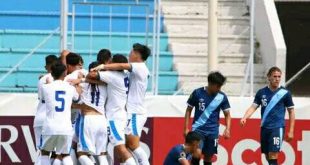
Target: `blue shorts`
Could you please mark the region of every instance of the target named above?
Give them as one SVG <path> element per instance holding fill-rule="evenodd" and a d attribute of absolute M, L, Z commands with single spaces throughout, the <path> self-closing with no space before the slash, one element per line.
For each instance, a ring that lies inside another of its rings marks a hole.
<path fill-rule="evenodd" d="M 199 132 L 196 133 L 199 133 L 201 136 L 202 140 L 200 144 L 200 149 L 201 149 L 203 154 L 206 155 L 213 156 L 211 155 L 217 154 L 218 142 L 218 134 L 203 134 Z"/>
<path fill-rule="evenodd" d="M 284 129 L 283 127 L 279 128 L 274 128 L 270 129 L 266 128 L 261 128 L 261 152 L 265 154 L 267 154 L 270 152 L 280 152 L 281 146 L 283 141 Z"/>

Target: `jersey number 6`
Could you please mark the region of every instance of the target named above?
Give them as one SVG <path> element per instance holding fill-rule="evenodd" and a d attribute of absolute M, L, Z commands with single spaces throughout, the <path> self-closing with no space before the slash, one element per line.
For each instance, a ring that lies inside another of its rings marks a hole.
<path fill-rule="evenodd" d="M 61 106 L 55 106 L 56 113 L 57 112 L 62 112 L 64 111 L 65 101 L 63 97 L 64 94 L 65 96 L 65 91 L 56 91 L 55 94 L 55 99 L 56 101 L 61 103 Z"/>

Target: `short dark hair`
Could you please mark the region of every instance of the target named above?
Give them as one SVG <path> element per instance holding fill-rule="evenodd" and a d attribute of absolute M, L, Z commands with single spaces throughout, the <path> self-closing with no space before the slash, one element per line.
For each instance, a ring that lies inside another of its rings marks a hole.
<path fill-rule="evenodd" d="M 208 76 L 208 83 L 211 84 L 217 85 L 221 86 L 225 84 L 226 80 L 226 77 L 221 74 L 221 73 L 217 71 L 215 72 L 211 72 Z"/>
<path fill-rule="evenodd" d="M 73 65 L 74 66 L 78 65 L 81 61 L 81 59 L 80 55 L 76 54 L 77 53 L 70 52 L 66 57 L 66 63 L 69 65 Z"/>
<path fill-rule="evenodd" d="M 112 56 L 110 50 L 106 49 L 102 49 L 98 52 L 97 57 L 97 61 L 101 64 L 103 64 L 110 60 Z"/>
<path fill-rule="evenodd" d="M 58 60 L 57 56 L 55 55 L 49 55 L 45 57 L 45 65 L 51 65 Z"/>
<path fill-rule="evenodd" d="M 115 63 L 128 63 L 128 60 L 124 55 L 120 54 L 115 54 L 114 56 L 113 54 L 112 62 Z"/>
<path fill-rule="evenodd" d="M 281 73 L 282 73 L 281 69 L 279 67 L 275 66 L 271 67 L 268 71 L 267 75 L 268 77 L 271 76 L 272 73 L 276 71 L 280 72 Z"/>
<path fill-rule="evenodd" d="M 97 66 L 101 64 L 97 61 L 93 61 L 95 62 L 90 63 L 88 68 L 89 70 L 89 71 L 93 68 L 97 67 Z"/>
<path fill-rule="evenodd" d="M 185 143 L 187 144 L 191 144 L 196 141 L 200 141 L 201 140 L 201 136 L 197 133 L 193 131 L 190 132 L 189 131 L 185 138 Z"/>
<path fill-rule="evenodd" d="M 83 66 L 84 62 L 84 61 L 81 55 L 78 54 L 79 58 L 79 61 Z"/>
<path fill-rule="evenodd" d="M 139 44 L 140 43 L 136 43 L 134 44 L 133 45 L 133 50 L 137 52 L 142 56 L 140 57 L 144 60 L 142 61 L 146 61 L 149 56 L 151 52 L 149 48 L 145 45 Z"/>
<path fill-rule="evenodd" d="M 52 63 L 51 70 L 51 74 L 55 80 L 60 78 L 66 70 L 66 66 L 60 61 L 55 62 L 53 65 Z"/>

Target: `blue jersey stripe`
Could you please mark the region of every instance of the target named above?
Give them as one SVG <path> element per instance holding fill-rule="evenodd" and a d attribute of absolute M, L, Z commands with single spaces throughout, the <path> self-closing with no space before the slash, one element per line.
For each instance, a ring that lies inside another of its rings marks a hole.
<path fill-rule="evenodd" d="M 264 126 L 266 119 L 268 115 L 274 107 L 285 95 L 285 93 L 286 95 L 288 91 L 284 89 L 280 89 L 276 94 L 275 93 L 271 100 L 268 104 L 266 108 L 265 109 L 262 119 L 261 124 L 261 126 Z"/>
<path fill-rule="evenodd" d="M 132 114 L 132 123 L 133 135 L 136 136 L 140 136 L 138 135 L 137 124 L 137 118 L 136 114 Z"/>
<path fill-rule="evenodd" d="M 114 121 L 109 121 L 111 130 L 113 134 L 116 139 L 116 140 L 121 141 L 122 141 L 122 139 L 118 132 L 117 131 Z"/>
<path fill-rule="evenodd" d="M 81 120 L 80 131 L 80 139 L 82 147 L 84 151 L 88 151 L 89 150 L 85 140 L 84 131 L 84 118 L 85 120 L 84 116 L 81 116 Z"/>
<path fill-rule="evenodd" d="M 218 93 L 214 99 L 212 101 L 205 109 L 203 113 L 202 113 L 198 119 L 199 120 L 196 120 L 192 127 L 193 130 L 195 130 L 199 127 L 205 124 L 214 110 L 216 110 L 218 107 L 222 102 L 224 98 L 224 95 L 220 93 Z"/>

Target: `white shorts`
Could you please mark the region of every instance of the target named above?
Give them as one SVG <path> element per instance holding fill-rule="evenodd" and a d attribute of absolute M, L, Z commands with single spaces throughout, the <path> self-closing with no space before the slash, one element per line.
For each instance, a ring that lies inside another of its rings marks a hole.
<path fill-rule="evenodd" d="M 109 120 L 108 123 L 108 128 L 109 142 L 114 146 L 125 144 L 125 133 L 126 123 L 126 119 L 117 119 L 113 120 Z"/>
<path fill-rule="evenodd" d="M 130 135 L 137 136 L 141 137 L 142 131 L 145 124 L 147 120 L 147 116 L 146 114 L 140 115 L 142 114 L 131 113 L 133 114 L 128 114 L 128 122 L 126 130 L 126 135 Z"/>
<path fill-rule="evenodd" d="M 107 123 L 106 119 L 104 115 L 87 115 L 83 116 L 82 114 L 80 121 L 78 147 L 78 152 L 87 152 L 93 155 L 99 155 L 103 152 L 106 152 L 107 150 L 108 135 L 107 132 Z"/>
<path fill-rule="evenodd" d="M 41 150 L 49 151 L 50 152 L 55 151 L 57 155 L 58 154 L 69 154 L 71 149 L 72 139 L 72 135 L 42 135 L 42 143 L 40 147 Z"/>
<path fill-rule="evenodd" d="M 77 113 L 75 117 L 75 119 L 73 123 L 72 122 L 72 126 L 74 130 L 72 141 L 78 143 L 79 137 L 78 138 L 79 134 L 81 119 L 81 114 L 79 113 Z"/>
<path fill-rule="evenodd" d="M 42 139 L 42 126 L 37 126 L 39 127 L 34 127 L 34 131 L 35 139 L 36 148 L 39 149 L 40 145 L 41 147 Z"/>

